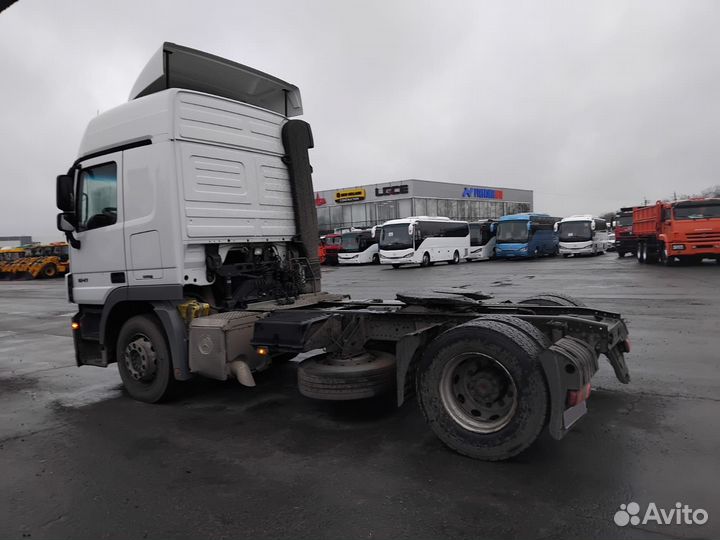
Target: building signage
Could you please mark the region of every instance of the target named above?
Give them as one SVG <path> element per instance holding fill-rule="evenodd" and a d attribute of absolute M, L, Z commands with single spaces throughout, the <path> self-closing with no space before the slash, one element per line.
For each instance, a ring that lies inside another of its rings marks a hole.
<path fill-rule="evenodd" d="M 355 188 L 353 189 L 343 190 L 335 192 L 335 202 L 340 203 L 353 202 L 365 200 L 366 196 L 366 191 L 362 188 Z"/>
<path fill-rule="evenodd" d="M 409 185 L 399 185 L 397 186 L 389 186 L 381 188 L 375 188 L 375 194 L 377 197 L 386 196 L 406 194 L 410 193 L 409 192 Z"/>
<path fill-rule="evenodd" d="M 316 193 L 315 202 L 316 206 L 322 206 L 326 204 L 327 202 L 325 198 L 320 196 L 320 194 L 318 193 Z"/>
<path fill-rule="evenodd" d="M 490 199 L 503 200 L 503 191 L 501 190 L 482 188 L 471 188 L 465 187 L 463 193 L 463 198 L 475 198 Z"/>

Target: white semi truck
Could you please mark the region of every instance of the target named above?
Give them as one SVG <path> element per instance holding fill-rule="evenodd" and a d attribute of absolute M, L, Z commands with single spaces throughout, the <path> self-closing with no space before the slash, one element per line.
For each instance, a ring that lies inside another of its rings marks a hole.
<path fill-rule="evenodd" d="M 308 150 L 314 146 L 309 124 L 293 118 L 303 112 L 298 88 L 272 76 L 209 54 L 166 42 L 141 73 L 128 102 L 93 119 L 87 127 L 77 160 L 57 180 L 58 227 L 71 243 L 71 273 L 67 277 L 68 299 L 79 307 L 72 320 L 77 365 L 104 366 L 116 363 L 128 394 L 141 401 L 157 402 L 168 397 L 186 380 L 197 375 L 255 385 L 254 373 L 299 353 L 316 352 L 297 366 L 299 391 L 310 398 L 332 400 L 363 399 L 394 390 L 399 407 L 414 392 L 431 428 L 451 449 L 479 459 L 496 460 L 512 457 L 530 446 L 544 428 L 560 439 L 584 413 L 599 355 L 606 355 L 622 383 L 630 381 L 623 354 L 629 351 L 627 327 L 619 314 L 589 308 L 563 295 L 541 294 L 518 303 L 487 302 L 489 297 L 468 287 L 399 293 L 394 301 L 355 301 L 321 291 L 317 246 L 318 233 Z"/>

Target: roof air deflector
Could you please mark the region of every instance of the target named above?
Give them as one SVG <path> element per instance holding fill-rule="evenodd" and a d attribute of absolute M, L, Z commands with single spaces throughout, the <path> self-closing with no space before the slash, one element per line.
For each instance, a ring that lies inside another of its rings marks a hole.
<path fill-rule="evenodd" d="M 299 89 L 295 86 L 270 75 L 232 61 L 197 50 L 166 42 L 152 57 L 139 76 L 129 96 L 131 100 L 171 88 L 180 88 L 202 92 L 243 102 L 290 117 L 302 114 L 302 105 Z"/>

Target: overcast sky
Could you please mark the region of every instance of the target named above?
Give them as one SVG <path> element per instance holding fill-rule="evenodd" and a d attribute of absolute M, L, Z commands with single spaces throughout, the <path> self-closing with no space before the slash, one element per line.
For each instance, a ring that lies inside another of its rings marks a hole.
<path fill-rule="evenodd" d="M 719 182 L 720 78 L 720 1 L 515 2 L 445 1 L 179 1 L 21 0 L 0 14 L 0 235 L 31 234 L 42 239 L 55 236 L 54 176 L 65 171 L 75 158 L 84 126 L 94 115 L 125 102 L 133 82 L 151 55 L 165 40 L 200 49 L 252 66 L 300 86 L 307 121 L 312 124 L 316 148 L 311 152 L 316 190 L 409 178 L 533 189 L 536 210 L 558 215 L 600 212 L 677 193 L 694 193 Z"/>

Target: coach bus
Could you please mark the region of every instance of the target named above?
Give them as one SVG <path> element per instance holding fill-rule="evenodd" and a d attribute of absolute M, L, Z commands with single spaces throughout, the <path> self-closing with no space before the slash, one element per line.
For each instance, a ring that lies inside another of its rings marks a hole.
<path fill-rule="evenodd" d="M 553 256 L 558 254 L 558 236 L 554 229 L 555 223 L 561 219 L 547 214 L 529 213 L 502 216 L 496 225 L 496 239 L 495 252 L 496 258 L 534 258 L 542 256 Z"/>
<path fill-rule="evenodd" d="M 493 220 L 482 220 L 475 222 L 469 222 L 470 236 L 470 248 L 467 260 L 470 261 L 488 260 L 495 257 L 495 247 L 496 241 L 494 229 L 495 229 Z"/>
<path fill-rule="evenodd" d="M 338 256 L 339 265 L 362 264 L 379 264 L 380 260 L 379 255 L 379 247 L 378 243 L 381 232 L 381 227 L 373 227 L 372 229 L 362 230 L 353 230 L 342 233 L 341 246 Z"/>
<path fill-rule="evenodd" d="M 555 225 L 559 238 L 559 252 L 566 258 L 572 255 L 597 255 L 605 252 L 608 248 L 608 231 L 607 222 L 603 219 L 595 218 L 590 215 L 575 215 L 563 219 Z"/>
<path fill-rule="evenodd" d="M 413 216 L 408 218 L 386 221 L 382 226 L 379 245 L 380 264 L 389 264 L 396 268 L 409 264 L 418 264 L 424 268 L 438 262 L 459 263 L 462 258 L 468 258 L 470 246 L 470 233 L 468 223 L 463 221 L 454 221 L 444 217 Z"/>

